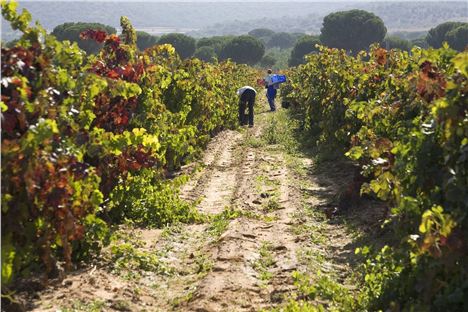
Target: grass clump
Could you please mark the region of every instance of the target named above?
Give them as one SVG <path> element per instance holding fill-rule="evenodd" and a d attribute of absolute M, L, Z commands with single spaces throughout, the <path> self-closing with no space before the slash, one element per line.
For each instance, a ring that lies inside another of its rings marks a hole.
<path fill-rule="evenodd" d="M 277 198 L 275 197 L 271 197 L 266 203 L 264 206 L 264 211 L 266 211 L 268 213 L 276 211 L 280 209 L 281 209 L 281 207 L 279 203 Z"/>
<path fill-rule="evenodd" d="M 296 271 L 293 274 L 294 284 L 297 288 L 297 296 L 296 300 L 292 300 L 280 311 L 290 311 L 294 312 L 299 311 L 309 312 L 324 311 L 343 311 L 347 312 L 356 311 L 360 311 L 351 291 L 334 280 L 329 275 L 323 275 L 319 270 L 314 278 Z"/>
<path fill-rule="evenodd" d="M 208 232 L 212 235 L 216 237 L 218 237 L 223 233 L 224 233 L 231 220 L 232 220 L 241 216 L 242 212 L 238 210 L 231 208 L 227 208 L 222 212 L 211 217 L 211 223 L 209 227 L 208 228 Z"/>
<path fill-rule="evenodd" d="M 99 312 L 104 311 L 105 306 L 105 302 L 100 300 L 93 300 L 89 302 L 85 302 L 81 300 L 77 300 L 72 303 L 71 307 L 63 308 L 62 308 L 56 311 L 67 312 L 77 312 L 81 311 L 88 312 Z"/>
<path fill-rule="evenodd" d="M 208 231 L 211 235 L 215 236 L 219 236 L 224 233 L 231 220 L 242 217 L 250 218 L 255 219 L 261 219 L 267 222 L 271 218 L 265 218 L 262 216 L 251 211 L 246 211 L 238 209 L 232 208 L 227 208 L 222 212 L 212 216 L 204 217 L 211 222 L 209 228 L 208 226 Z"/>
<path fill-rule="evenodd" d="M 253 263 L 253 267 L 259 274 L 259 279 L 266 283 L 272 278 L 273 274 L 269 270 L 275 263 L 273 256 L 271 243 L 266 241 L 262 243 L 259 253 L 259 258 Z"/>
<path fill-rule="evenodd" d="M 272 114 L 268 121 L 268 124 L 261 137 L 262 140 L 268 145 L 278 145 L 288 153 L 293 154 L 298 151 L 298 143 L 296 139 L 295 130 L 297 127 L 297 121 L 288 117 L 287 112 L 283 110 L 280 110 L 273 114 Z"/>
<path fill-rule="evenodd" d="M 197 274 L 204 274 L 212 270 L 213 264 L 212 260 L 206 255 L 204 254 L 197 254 L 196 256 L 195 254 L 195 259 L 194 261 L 196 266 L 195 270 Z"/>
<path fill-rule="evenodd" d="M 145 271 L 163 273 L 169 274 L 172 271 L 164 265 L 154 253 L 136 249 L 130 242 L 117 245 L 111 246 L 111 261 L 113 264 L 113 271 L 117 273 L 127 273 L 126 277 L 130 278 L 138 276 L 140 271 Z"/>

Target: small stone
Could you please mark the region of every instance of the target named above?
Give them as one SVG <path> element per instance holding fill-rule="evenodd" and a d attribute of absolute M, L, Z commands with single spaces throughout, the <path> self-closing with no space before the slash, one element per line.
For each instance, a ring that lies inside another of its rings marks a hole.
<path fill-rule="evenodd" d="M 270 194 L 268 193 L 262 193 L 259 195 L 263 198 L 267 198 L 270 197 Z"/>
<path fill-rule="evenodd" d="M 243 233 L 242 235 L 247 238 L 252 238 L 252 239 L 256 238 L 256 235 L 247 233 Z"/>
<path fill-rule="evenodd" d="M 276 246 L 274 249 L 274 250 L 279 251 L 287 250 L 287 247 L 282 245 L 278 245 L 280 246 Z"/>
<path fill-rule="evenodd" d="M 55 297 L 58 299 L 63 299 L 65 296 L 65 294 L 63 293 L 59 294 Z"/>
<path fill-rule="evenodd" d="M 214 266 L 212 270 L 214 272 L 221 272 L 225 271 L 225 268 L 224 268 L 220 266 Z"/>

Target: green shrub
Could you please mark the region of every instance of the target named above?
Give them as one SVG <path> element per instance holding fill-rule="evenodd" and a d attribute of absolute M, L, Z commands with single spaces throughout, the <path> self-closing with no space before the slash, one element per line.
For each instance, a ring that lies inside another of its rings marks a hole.
<path fill-rule="evenodd" d="M 134 224 L 138 226 L 151 227 L 161 227 L 176 222 L 193 222 L 199 220 L 200 218 L 196 209 L 193 205 L 180 199 L 178 190 L 181 184 L 185 182 L 185 178 L 177 178 L 173 180 L 164 180 L 151 170 L 144 170 L 137 175 L 128 175 L 125 181 L 115 187 L 109 197 L 110 201 L 108 207 L 110 216 L 114 223 L 121 223 L 128 219 Z"/>

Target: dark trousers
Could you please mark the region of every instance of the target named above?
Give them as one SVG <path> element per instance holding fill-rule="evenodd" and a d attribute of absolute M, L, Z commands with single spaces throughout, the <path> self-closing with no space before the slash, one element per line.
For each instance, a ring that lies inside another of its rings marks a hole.
<path fill-rule="evenodd" d="M 243 92 L 243 93 L 240 98 L 239 105 L 239 121 L 241 125 L 246 125 L 247 123 L 246 117 L 245 114 L 246 106 L 248 103 L 248 122 L 249 126 L 254 124 L 254 106 L 256 93 L 252 90 L 248 89 Z"/>
<path fill-rule="evenodd" d="M 273 111 L 277 110 L 276 109 L 275 102 L 275 98 L 277 94 L 277 90 L 272 86 L 269 86 L 267 89 L 267 96 L 268 102 L 270 106 L 270 110 Z"/>

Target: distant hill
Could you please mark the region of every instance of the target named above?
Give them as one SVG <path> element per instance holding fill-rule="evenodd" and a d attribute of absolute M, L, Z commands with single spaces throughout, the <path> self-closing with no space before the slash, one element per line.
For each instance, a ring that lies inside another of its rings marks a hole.
<path fill-rule="evenodd" d="M 136 28 L 163 29 L 173 29 L 181 32 L 185 29 L 200 29 L 216 23 L 223 23 L 229 21 L 243 21 L 268 17 L 274 18 L 302 16 L 312 12 L 325 12 L 342 7 L 346 4 L 340 3 L 329 4 L 325 3 L 292 3 L 288 2 L 274 3 L 213 2 L 209 3 L 167 2 L 123 2 L 119 1 L 117 6 L 115 1 L 96 2 L 80 1 L 36 1 L 32 2 L 20 1 L 19 7 L 28 9 L 35 20 L 39 20 L 42 25 L 50 31 L 57 25 L 67 22 L 98 22 L 118 28 L 120 16 L 126 15 Z M 14 35 L 8 25 L 2 20 L 2 38 L 9 41 Z"/>
<path fill-rule="evenodd" d="M 233 21 L 214 24 L 191 34 L 198 36 L 205 36 L 235 34 L 241 34 L 255 28 L 266 27 L 276 31 L 301 32 L 316 34 L 320 33 L 322 25 L 323 17 L 329 13 L 340 10 L 361 9 L 372 12 L 382 18 L 389 32 L 416 32 L 423 33 L 429 29 L 441 23 L 448 21 L 463 21 L 468 22 L 468 2 L 446 2 L 414 1 L 410 2 L 383 2 L 339 3 L 338 6 L 331 7 L 322 3 L 316 3 L 321 10 L 316 10 L 308 14 L 304 10 L 302 16 L 274 18 L 276 17 L 267 17 L 249 20 L 241 22 Z"/>
<path fill-rule="evenodd" d="M 122 14 L 128 16 L 136 28 L 158 34 L 171 31 L 176 32 L 188 32 L 196 36 L 245 33 L 254 28 L 265 27 L 277 30 L 292 32 L 309 32 L 316 33 L 320 31 L 323 16 L 334 11 L 358 8 L 369 10 L 381 16 L 390 30 L 422 30 L 427 29 L 447 20 L 467 20 L 468 2 L 327 2 L 198 2 L 153 2 L 119 1 L 117 6 L 114 1 L 103 2 L 89 1 L 37 1 L 31 2 L 21 1 L 19 7 L 28 9 L 32 14 L 34 19 L 39 21 L 49 32 L 56 26 L 65 22 L 98 22 L 119 28 L 119 19 Z M 9 41 L 17 36 L 2 19 L 2 40 Z"/>

